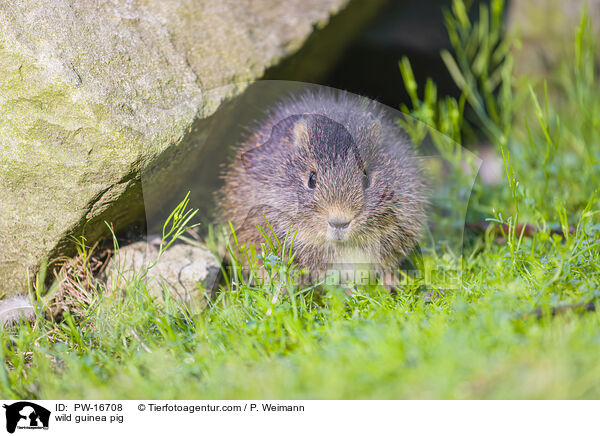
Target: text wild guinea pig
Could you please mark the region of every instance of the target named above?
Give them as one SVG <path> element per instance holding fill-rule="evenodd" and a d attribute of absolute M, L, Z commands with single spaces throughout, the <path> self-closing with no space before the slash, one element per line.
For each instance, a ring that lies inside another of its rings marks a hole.
<path fill-rule="evenodd" d="M 331 90 L 305 93 L 285 99 L 276 104 L 239 147 L 234 159 L 224 172 L 224 185 L 219 193 L 219 216 L 232 224 L 239 242 L 258 246 L 265 241 L 256 225 L 265 226 L 265 217 L 281 242 L 289 231 L 296 234 L 293 244 L 296 265 L 320 276 L 336 266 L 344 268 L 358 264 L 367 265 L 374 270 L 396 271 L 400 262 L 415 246 L 426 224 L 427 186 L 412 145 L 400 127 L 386 115 L 378 104 L 355 95 Z"/>

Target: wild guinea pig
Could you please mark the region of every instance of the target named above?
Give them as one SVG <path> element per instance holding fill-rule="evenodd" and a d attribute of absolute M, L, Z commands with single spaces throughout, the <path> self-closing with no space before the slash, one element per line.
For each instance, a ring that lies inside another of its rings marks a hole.
<path fill-rule="evenodd" d="M 367 265 L 373 270 L 396 271 L 400 262 L 415 246 L 426 224 L 426 184 L 419 162 L 406 135 L 377 103 L 351 94 L 331 90 L 305 93 L 284 99 L 273 106 L 238 148 L 234 159 L 224 171 L 224 184 L 219 193 L 219 216 L 233 225 L 239 243 L 254 244 L 257 248 L 265 241 L 256 225 L 266 228 L 265 217 L 280 241 L 284 240 L 287 233 L 296 234 L 293 244 L 296 265 L 320 276 L 335 266 L 356 264 Z"/>

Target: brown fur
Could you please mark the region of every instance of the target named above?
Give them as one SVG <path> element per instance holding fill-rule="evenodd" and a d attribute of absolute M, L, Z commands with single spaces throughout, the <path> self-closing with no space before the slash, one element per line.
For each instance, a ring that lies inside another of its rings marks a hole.
<path fill-rule="evenodd" d="M 238 149 L 234 159 L 224 172 L 225 183 L 219 194 L 219 215 L 223 221 L 231 221 L 239 241 L 259 246 L 264 240 L 255 225 L 264 225 L 264 215 L 282 241 L 288 231 L 297 232 L 294 248 L 298 265 L 310 271 L 326 271 L 331 264 L 346 263 L 359 259 L 375 268 L 396 269 L 401 258 L 405 257 L 418 241 L 426 221 L 426 186 L 418 161 L 405 134 L 376 103 L 342 92 L 328 91 L 301 95 L 283 100 L 274 107 Z M 343 229 L 330 225 L 346 221 L 351 222 Z M 308 181 L 315 173 L 316 185 L 312 190 Z"/>

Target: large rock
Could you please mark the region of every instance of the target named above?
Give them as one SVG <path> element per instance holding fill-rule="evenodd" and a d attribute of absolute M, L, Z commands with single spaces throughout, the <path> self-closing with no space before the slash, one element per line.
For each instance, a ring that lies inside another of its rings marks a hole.
<path fill-rule="evenodd" d="M 582 9 L 587 5 L 589 15 L 593 22 L 596 41 L 600 36 L 600 0 L 511 0 L 508 17 L 509 27 L 517 31 L 522 42 L 522 48 L 518 51 L 516 68 L 519 73 L 546 73 L 552 71 L 566 53 L 572 49 L 575 36 L 576 28 L 580 21 Z"/>
<path fill-rule="evenodd" d="M 264 0 L 154 0 L 138 1 L 16 0 L 0 4 L 0 296 L 22 293 L 28 276 L 36 272 L 41 260 L 69 252 L 73 246 L 70 236 L 86 235 L 88 243 L 106 233 L 105 219 L 117 230 L 144 218 L 140 173 L 156 165 L 157 158 L 167 156 L 187 143 L 191 131 L 196 130 L 229 99 L 241 93 L 249 82 L 261 77 L 265 70 L 300 48 L 304 41 L 346 5 L 348 0 L 294 0 L 283 2 Z M 359 18 L 382 2 L 354 1 L 351 22 L 353 29 Z M 339 40 L 349 37 L 339 29 L 333 37 Z"/>

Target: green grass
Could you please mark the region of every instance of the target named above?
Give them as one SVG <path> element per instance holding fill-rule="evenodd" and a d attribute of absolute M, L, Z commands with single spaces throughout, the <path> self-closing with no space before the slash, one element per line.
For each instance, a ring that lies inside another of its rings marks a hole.
<path fill-rule="evenodd" d="M 432 82 L 421 100 L 414 85 L 413 108 L 404 110 L 457 140 L 468 142 L 478 127 L 504 158 L 508 177 L 495 187 L 476 183 L 468 212 L 469 221 L 488 220 L 510 224 L 505 238 L 499 239 L 492 226 L 484 234 L 467 234 L 461 261 L 464 274 L 457 288 L 435 283 L 445 294 L 426 303 L 422 283 L 413 279 L 395 295 L 379 289 L 357 289 L 351 296 L 333 287 L 322 294 L 309 291 L 276 292 L 289 286 L 283 279 L 259 289 L 249 286 L 230 286 L 206 310 L 193 316 L 174 303 L 158 304 L 148 296 L 141 276 L 120 289 L 94 288 L 103 298 L 97 298 L 77 316 L 67 314 L 62 322 L 46 320 L 41 311 L 35 321 L 0 333 L 0 394 L 13 398 L 383 398 L 600 398 L 600 312 L 572 311 L 550 316 L 552 306 L 600 300 L 600 231 L 597 189 L 600 185 L 600 96 L 596 74 L 593 41 L 584 12 L 580 28 L 574 34 L 573 56 L 545 82 L 532 76 L 517 83 L 512 79 L 512 58 L 493 25 L 465 23 L 457 1 L 454 14 L 447 15 L 456 32 L 453 41 L 471 48 L 455 51 L 457 59 L 444 58 L 465 92 L 460 100 L 438 99 Z M 540 228 L 532 238 L 516 232 L 515 222 L 526 222 Z M 178 235 L 178 225 L 185 224 L 190 215 L 180 210 L 170 235 Z M 410 87 L 410 63 L 402 62 L 402 75 Z M 550 234 L 550 228 L 559 226 L 566 230 L 566 238 Z M 492 24 L 500 2 L 494 1 L 488 19 Z M 542 316 L 522 316 L 541 307 Z"/>

